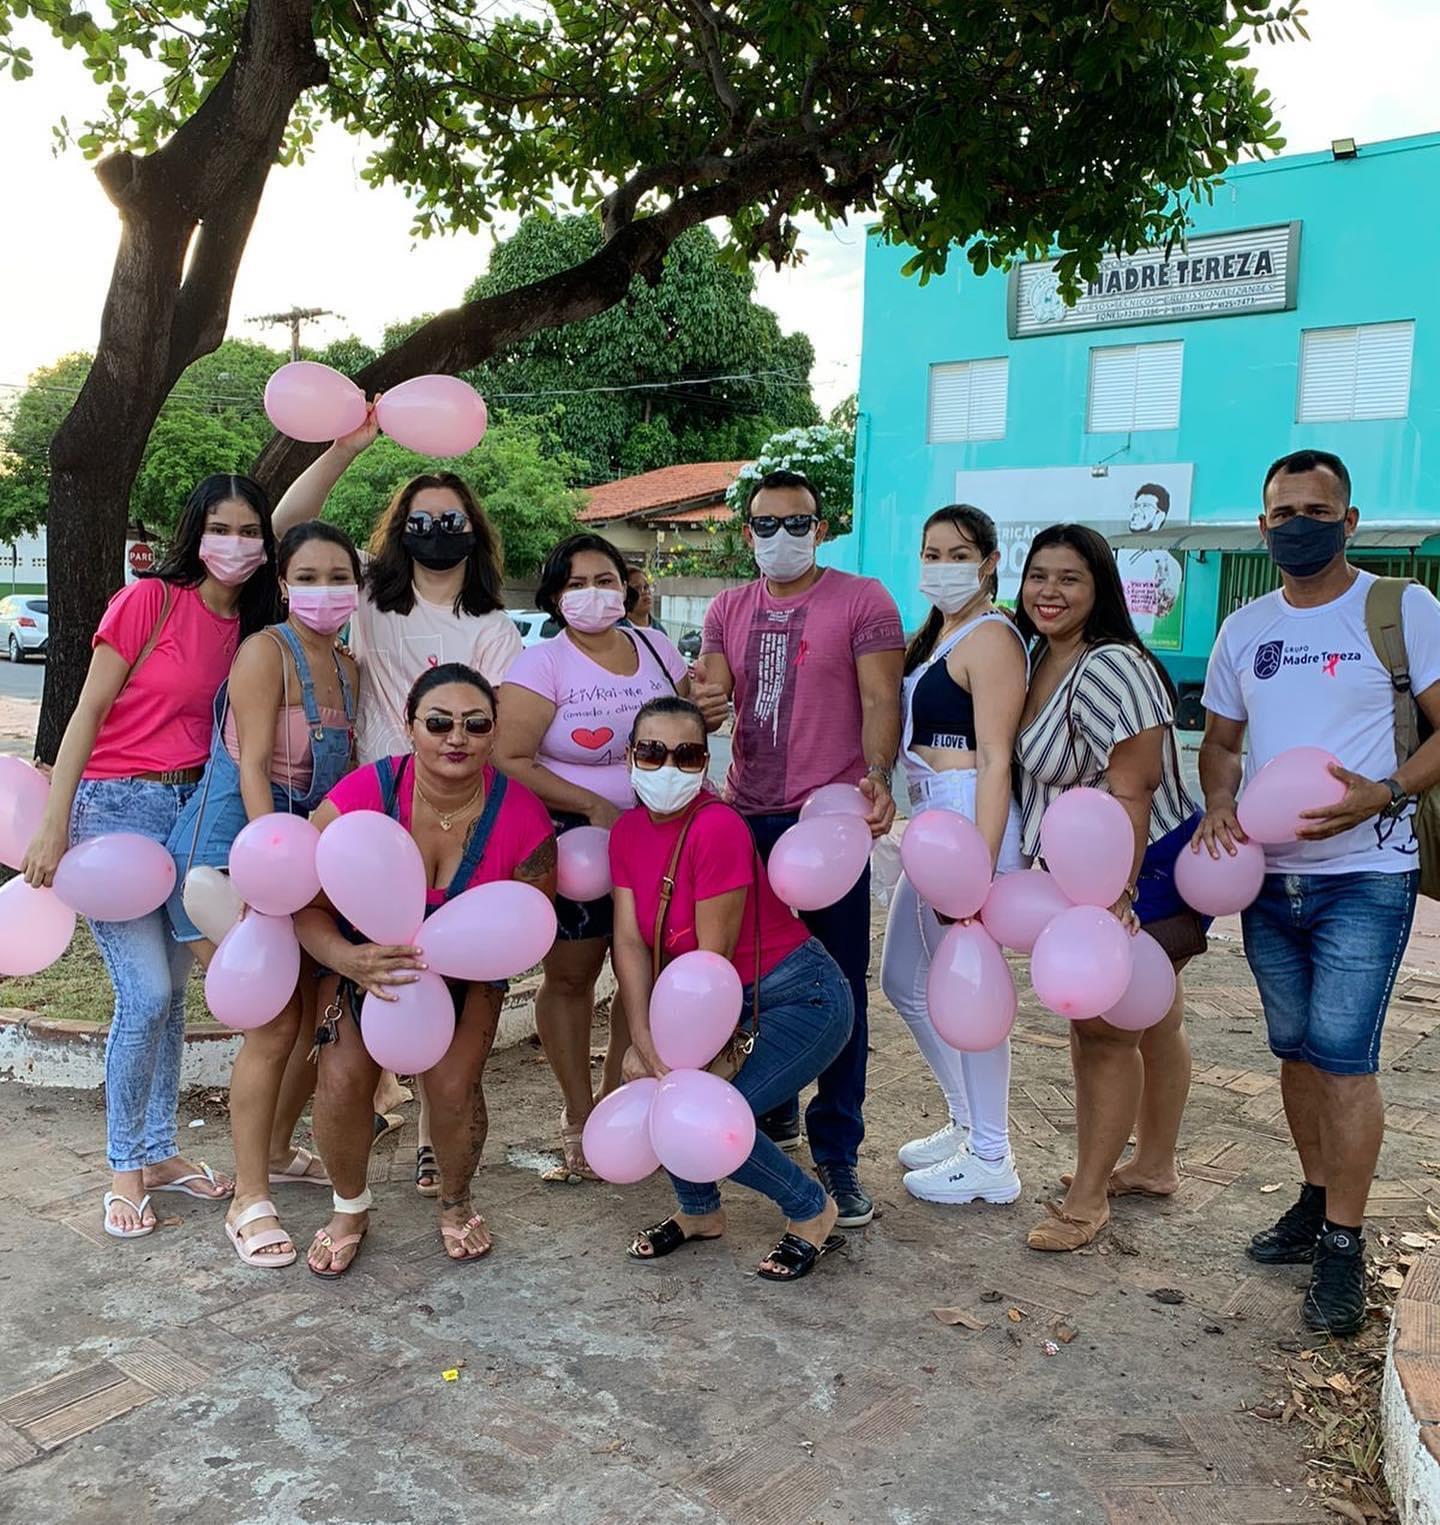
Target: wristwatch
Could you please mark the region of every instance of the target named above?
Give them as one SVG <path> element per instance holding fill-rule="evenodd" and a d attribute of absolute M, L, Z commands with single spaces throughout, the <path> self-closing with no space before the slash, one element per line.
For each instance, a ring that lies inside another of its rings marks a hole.
<path fill-rule="evenodd" d="M 1398 819 L 1410 802 L 1410 796 L 1394 777 L 1389 777 L 1381 781 L 1391 794 L 1391 803 L 1381 810 L 1380 815 L 1382 819 Z"/>
<path fill-rule="evenodd" d="M 888 788 L 890 784 L 891 769 L 879 764 L 871 764 L 866 771 L 866 777 L 875 777 Z"/>

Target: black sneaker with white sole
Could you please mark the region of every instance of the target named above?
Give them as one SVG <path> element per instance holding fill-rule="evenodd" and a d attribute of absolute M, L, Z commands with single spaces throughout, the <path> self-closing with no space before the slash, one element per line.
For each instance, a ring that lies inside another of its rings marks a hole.
<path fill-rule="evenodd" d="M 781 1149 L 792 1152 L 799 1148 L 803 1138 L 798 1103 L 792 1102 L 771 1110 L 757 1119 L 757 1125 L 762 1132 Z"/>
<path fill-rule="evenodd" d="M 874 1216 L 873 1202 L 860 1185 L 857 1172 L 854 1166 L 816 1164 L 816 1176 L 837 1205 L 839 1212 L 836 1225 L 843 1229 L 864 1227 L 871 1222 Z"/>
<path fill-rule="evenodd" d="M 1360 1331 L 1366 1319 L 1365 1253 L 1363 1237 L 1343 1228 L 1331 1230 L 1320 1236 L 1315 1246 L 1311 1281 L 1302 1306 L 1302 1319 L 1309 1329 L 1338 1336 L 1350 1335 Z"/>
<path fill-rule="evenodd" d="M 1323 1190 L 1307 1183 L 1302 1186 L 1300 1197 L 1279 1219 L 1273 1226 L 1253 1236 L 1247 1250 L 1248 1255 L 1258 1262 L 1268 1264 L 1302 1264 L 1311 1262 L 1324 1225 L 1325 1198 Z"/>

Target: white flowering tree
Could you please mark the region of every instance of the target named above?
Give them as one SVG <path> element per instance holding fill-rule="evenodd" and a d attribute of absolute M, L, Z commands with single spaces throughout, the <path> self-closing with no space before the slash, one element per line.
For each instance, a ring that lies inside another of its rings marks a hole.
<path fill-rule="evenodd" d="M 850 531 L 853 505 L 854 433 L 826 423 L 784 430 L 769 437 L 756 461 L 744 467 L 727 491 L 726 502 L 737 515 L 742 513 L 754 483 L 771 471 L 784 470 L 800 473 L 816 486 L 831 535 Z"/>

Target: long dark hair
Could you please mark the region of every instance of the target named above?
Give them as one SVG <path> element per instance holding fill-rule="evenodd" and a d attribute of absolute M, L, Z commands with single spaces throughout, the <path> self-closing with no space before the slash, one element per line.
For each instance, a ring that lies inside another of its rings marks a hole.
<path fill-rule="evenodd" d="M 616 569 L 624 599 L 626 614 L 632 611 L 638 599 L 638 592 L 627 583 L 630 568 L 617 548 L 607 539 L 593 532 L 582 532 L 568 537 L 557 545 L 547 557 L 542 567 L 535 596 L 536 607 L 547 614 L 563 628 L 566 624 L 558 602 L 569 580 L 574 557 L 585 552 L 595 552 L 608 558 Z"/>
<path fill-rule="evenodd" d="M 257 514 L 267 561 L 241 585 L 237 609 L 242 639 L 274 623 L 278 616 L 277 547 L 273 530 L 271 503 L 262 485 L 245 475 L 215 474 L 204 478 L 192 491 L 181 511 L 169 550 L 152 573 L 144 574 L 179 587 L 197 588 L 209 574 L 200 557 L 200 546 L 211 510 L 224 501 L 239 498 Z"/>
<path fill-rule="evenodd" d="M 1060 545 L 1075 551 L 1087 565 L 1092 577 L 1095 593 L 1094 605 L 1082 633 L 1087 648 L 1111 644 L 1125 645 L 1141 653 L 1154 670 L 1173 704 L 1177 699 L 1177 691 L 1167 671 L 1143 643 L 1130 616 L 1113 551 L 1104 537 L 1086 525 L 1064 522 L 1044 528 L 1032 539 L 1021 574 L 1021 597 L 1017 601 L 1016 624 L 1028 647 L 1033 647 L 1040 635 L 1024 607 L 1024 590 L 1031 564 L 1037 552 Z"/>
<path fill-rule="evenodd" d="M 475 495 L 463 479 L 449 471 L 416 476 L 397 491 L 374 530 L 369 548 L 371 558 L 367 580 L 370 599 L 381 611 L 408 615 L 414 608 L 414 561 L 401 543 L 416 494 L 427 488 L 444 488 L 456 493 L 475 533 L 475 543 L 466 562 L 464 579 L 453 605 L 454 614 L 483 615 L 502 608 L 503 557 L 499 538 Z"/>
<path fill-rule="evenodd" d="M 995 552 L 998 546 L 998 536 L 994 522 L 983 510 L 968 504 L 953 504 L 938 509 L 929 516 L 922 527 L 922 550 L 924 534 L 938 523 L 948 523 L 964 534 L 975 546 L 983 560 Z M 905 653 L 903 672 L 907 675 L 928 660 L 935 646 L 945 618 L 941 610 L 932 606 L 929 615 L 912 637 Z M 989 581 L 988 595 L 993 599 L 998 595 L 998 564 Z"/>

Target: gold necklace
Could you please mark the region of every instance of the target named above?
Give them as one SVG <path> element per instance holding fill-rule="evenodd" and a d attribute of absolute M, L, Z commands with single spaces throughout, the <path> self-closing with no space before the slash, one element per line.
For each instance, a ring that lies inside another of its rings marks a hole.
<path fill-rule="evenodd" d="M 415 792 L 437 818 L 443 831 L 450 832 L 455 818 L 469 811 L 476 803 L 484 789 L 483 775 L 480 785 L 465 804 L 448 812 L 441 811 L 424 793 L 417 776 L 414 782 Z"/>

